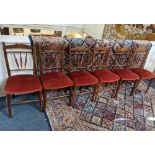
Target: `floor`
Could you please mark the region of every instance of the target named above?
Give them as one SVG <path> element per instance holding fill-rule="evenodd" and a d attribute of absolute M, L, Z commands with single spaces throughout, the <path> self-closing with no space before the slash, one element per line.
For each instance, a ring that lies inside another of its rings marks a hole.
<path fill-rule="evenodd" d="M 112 91 L 112 87 L 109 86 L 105 88 L 103 87 L 98 96 L 97 100 L 94 102 L 91 100 L 92 96 L 90 95 L 83 95 L 77 96 L 76 100 L 74 104 L 74 108 L 67 106 L 68 101 L 67 99 L 55 100 L 54 101 L 50 100 L 50 97 L 56 96 L 53 94 L 62 93 L 64 92 L 48 92 L 47 109 L 47 114 L 53 130 L 56 131 L 155 131 L 155 89 L 150 88 L 147 94 L 145 92 L 147 85 L 143 81 L 139 86 L 134 96 L 130 96 L 131 88 L 131 84 L 127 83 L 122 85 L 119 91 L 117 99 L 112 99 L 111 97 Z M 80 91 L 88 91 L 88 88 L 84 88 Z"/>
<path fill-rule="evenodd" d="M 39 111 L 39 103 L 28 104 L 22 105 L 14 105 L 12 108 L 12 113 L 13 117 L 11 118 L 12 119 L 8 118 L 7 113 L 5 99 L 3 96 L 1 99 L 0 97 L 0 131 L 50 131 L 51 129 L 46 113 L 40 112 Z M 13 99 L 13 102 L 18 101 L 19 101 L 24 98 L 29 100 L 33 98 L 36 98 L 36 95 L 24 95 L 22 96 L 18 96 Z"/>
<path fill-rule="evenodd" d="M 52 124 L 50 125 L 51 122 L 50 121 L 46 113 L 43 113 L 39 112 L 39 103 L 28 104 L 22 105 L 14 105 L 12 108 L 13 119 L 8 118 L 6 109 L 5 105 L 6 105 L 4 96 L 3 98 L 0 98 L 0 131 L 48 131 L 52 130 Z M 36 98 L 36 95 L 33 94 L 31 95 L 15 96 L 17 97 L 13 98 L 13 102 L 18 101 L 19 101 L 22 99 L 32 99 Z M 155 81 L 152 86 L 154 89 L 155 87 Z M 72 109 L 73 108 L 68 108 L 69 113 Z M 63 119 L 61 118 L 61 114 L 59 117 L 59 120 Z M 76 123 L 75 119 L 74 122 L 75 123 Z M 48 110 L 49 112 L 49 109 Z M 54 123 L 53 124 L 54 126 Z M 80 126 L 79 127 L 80 129 Z"/>

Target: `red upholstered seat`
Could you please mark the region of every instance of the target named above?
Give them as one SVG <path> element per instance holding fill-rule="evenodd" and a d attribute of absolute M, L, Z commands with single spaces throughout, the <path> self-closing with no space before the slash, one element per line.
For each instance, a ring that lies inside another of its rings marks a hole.
<path fill-rule="evenodd" d="M 140 76 L 140 79 L 150 79 L 155 78 L 155 74 L 150 72 L 150 71 L 140 68 L 132 68 L 131 70 Z"/>
<path fill-rule="evenodd" d="M 16 76 L 11 76 L 7 79 L 5 87 L 5 93 L 8 94 L 23 94 L 35 92 L 40 91 L 42 90 L 42 86 L 38 78 L 32 75 L 14 75 Z"/>
<path fill-rule="evenodd" d="M 97 70 L 91 73 L 98 78 L 101 83 L 103 82 L 104 83 L 108 83 L 118 81 L 120 80 L 120 77 L 116 74 L 108 70 Z"/>
<path fill-rule="evenodd" d="M 93 75 L 90 73 L 86 71 L 73 71 L 75 72 L 71 72 L 69 75 L 73 81 L 74 83 L 74 85 L 79 86 L 85 86 L 94 85 L 98 83 L 99 82 L 97 78 Z"/>
<path fill-rule="evenodd" d="M 65 88 L 71 86 L 73 86 L 73 81 L 66 75 L 62 72 L 49 72 L 51 73 L 46 73 L 40 77 L 41 83 L 42 81 L 43 88 L 47 90 L 50 89 L 56 89 Z"/>
<path fill-rule="evenodd" d="M 128 80 L 126 81 L 130 80 L 128 81 L 132 80 L 130 81 L 134 80 L 138 80 L 139 78 L 139 76 L 135 73 L 127 69 L 116 69 L 112 71 L 117 74 L 121 79 L 122 80 Z"/>

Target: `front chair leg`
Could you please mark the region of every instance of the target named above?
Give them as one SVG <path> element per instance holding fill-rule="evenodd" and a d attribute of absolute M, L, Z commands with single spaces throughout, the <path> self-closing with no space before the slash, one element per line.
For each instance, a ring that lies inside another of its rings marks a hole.
<path fill-rule="evenodd" d="M 72 100 L 71 105 L 73 108 L 76 96 L 76 88 L 78 87 L 74 86 L 73 87 Z"/>
<path fill-rule="evenodd" d="M 42 112 L 42 91 L 40 91 L 39 94 L 40 106 L 40 112 Z"/>
<path fill-rule="evenodd" d="M 72 90 L 73 92 L 72 87 L 70 87 L 69 90 L 69 106 L 73 105 L 72 104 L 72 95 L 73 97 L 72 93 L 73 94 Z"/>
<path fill-rule="evenodd" d="M 139 85 L 141 81 L 141 79 L 137 80 L 136 79 L 134 86 L 131 91 L 130 96 L 133 96 Z"/>
<path fill-rule="evenodd" d="M 46 106 L 47 98 L 47 94 L 46 90 L 43 90 L 43 94 L 44 106 L 43 111 L 46 112 Z"/>
<path fill-rule="evenodd" d="M 6 96 L 6 100 L 7 104 L 8 114 L 9 118 L 12 118 L 11 107 L 11 95 L 7 94 Z"/>
<path fill-rule="evenodd" d="M 114 98 L 117 98 L 119 90 L 123 82 L 123 80 L 121 80 L 118 82 L 117 89 L 116 87 Z"/>
<path fill-rule="evenodd" d="M 116 83 L 115 81 L 115 87 L 113 91 L 112 98 L 114 98 L 116 93 L 119 82 L 118 80 Z"/>
<path fill-rule="evenodd" d="M 148 86 L 145 92 L 146 93 L 147 93 L 150 87 L 153 80 L 154 79 L 150 79 L 149 82 Z"/>
<path fill-rule="evenodd" d="M 92 100 L 94 103 L 96 100 L 99 92 L 99 88 L 100 84 L 96 84 L 94 87 L 94 90 Z"/>

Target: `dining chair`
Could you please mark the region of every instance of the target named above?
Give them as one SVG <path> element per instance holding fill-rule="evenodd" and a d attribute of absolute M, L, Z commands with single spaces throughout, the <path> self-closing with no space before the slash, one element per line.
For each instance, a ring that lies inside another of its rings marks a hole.
<path fill-rule="evenodd" d="M 77 95 L 77 89 L 79 88 L 91 86 L 93 87 L 93 91 L 86 92 L 82 92 L 78 95 L 81 95 L 93 93 L 93 97 L 92 100 L 94 101 L 96 95 L 97 95 L 98 79 L 88 71 L 88 67 L 90 60 L 90 48 L 82 47 L 78 46 L 78 47 L 71 48 L 70 46 L 69 51 L 69 75 L 73 82 L 73 87 L 72 102 L 72 106 L 74 106 L 75 99 Z"/>
<path fill-rule="evenodd" d="M 137 74 L 130 70 L 130 65 L 132 56 L 132 52 L 131 48 L 118 48 L 115 50 L 114 57 L 114 62 L 113 66 L 112 71 L 117 74 L 120 78 L 120 80 L 118 84 L 118 88 L 117 86 L 115 97 L 117 98 L 118 92 L 121 86 L 124 82 L 134 82 L 134 85 L 131 91 L 130 95 L 132 96 L 134 94 L 135 90 L 136 89 L 139 82 L 139 76 Z"/>
<path fill-rule="evenodd" d="M 4 43 L 3 44 L 4 57 L 5 59 L 8 76 L 7 81 L 6 79 L 5 89 L 6 99 L 8 111 L 8 115 L 11 119 L 12 115 L 11 110 L 11 97 L 14 95 L 19 95 L 24 94 L 35 93 L 39 94 L 39 100 L 32 100 L 26 101 L 16 102 L 16 104 L 23 104 L 27 103 L 36 102 L 40 101 L 40 111 L 42 111 L 42 86 L 39 79 L 36 76 L 36 51 L 34 46 L 27 45 L 23 44 L 19 44 L 7 45 Z M 33 63 L 33 68 L 28 66 L 28 60 L 31 56 Z M 14 62 L 14 66 L 13 64 Z"/>
<path fill-rule="evenodd" d="M 149 80 L 149 83 L 145 92 L 147 93 L 149 89 L 149 87 L 150 87 L 153 80 L 154 78 L 155 80 L 155 73 L 153 73 L 145 69 L 144 68 L 145 63 L 149 52 L 147 48 L 133 48 L 132 51 L 133 54 L 132 55 L 131 72 L 132 71 L 139 75 L 140 78 L 139 79 L 138 84 L 135 90 L 136 90 L 138 86 L 142 80 Z"/>
<path fill-rule="evenodd" d="M 115 95 L 119 80 L 120 80 L 120 77 L 116 74 L 109 70 L 111 69 L 107 68 L 109 67 L 109 61 L 111 52 L 111 48 L 105 47 L 102 48 L 94 48 L 92 49 L 93 53 L 92 60 L 92 72 L 91 72 L 99 81 L 99 83 L 97 91 L 98 91 L 97 93 L 98 95 L 100 85 L 102 84 L 106 85 L 104 84 L 108 84 L 110 83 L 114 85 L 112 96 L 113 98 L 114 96 Z"/>
<path fill-rule="evenodd" d="M 52 100 L 60 98 L 64 98 L 69 96 L 69 106 L 71 103 L 71 99 L 73 82 L 64 72 L 64 48 L 61 46 L 57 45 L 53 45 L 49 44 L 50 45 L 43 45 L 38 47 L 39 51 L 39 55 L 40 73 L 40 78 L 43 88 L 44 109 L 44 113 L 46 111 L 47 97 L 47 92 L 50 90 L 56 90 L 65 89 L 69 88 L 70 92 L 69 95 L 60 95 L 53 97 L 50 98 L 50 100 Z"/>

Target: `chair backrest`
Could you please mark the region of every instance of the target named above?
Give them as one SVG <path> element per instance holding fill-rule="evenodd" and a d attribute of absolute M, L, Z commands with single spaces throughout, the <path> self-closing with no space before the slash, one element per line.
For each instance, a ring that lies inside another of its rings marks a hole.
<path fill-rule="evenodd" d="M 144 66 L 149 52 L 147 48 L 133 48 L 132 51 L 133 54 L 132 55 L 131 68 L 143 68 Z"/>
<path fill-rule="evenodd" d="M 38 47 L 39 53 L 39 57 L 40 73 L 41 75 L 47 72 L 55 72 L 59 71 L 63 72 L 64 66 L 64 47 L 56 45 L 50 44 L 48 45 L 43 45 Z"/>
<path fill-rule="evenodd" d="M 90 48 L 83 47 L 79 47 L 71 48 L 70 46 L 69 51 L 69 72 L 81 70 L 88 70 L 88 64 L 90 60 Z"/>
<path fill-rule="evenodd" d="M 101 48 L 94 48 L 92 49 L 93 53 L 92 60 L 92 71 L 98 69 L 96 70 L 101 69 L 108 69 L 109 64 L 109 60 L 111 52 L 111 48 L 105 47 Z"/>
<path fill-rule="evenodd" d="M 113 66 L 112 69 L 117 69 L 126 68 L 130 68 L 130 67 L 132 52 L 131 48 L 117 48 L 114 53 L 113 56 L 114 54 L 113 60 L 114 58 L 113 62 Z"/>
<path fill-rule="evenodd" d="M 32 71 L 34 76 L 36 73 L 36 50 L 34 46 L 23 44 L 18 44 L 6 45 L 3 41 L 3 48 L 4 54 L 8 76 L 11 76 L 13 72 L 28 72 Z M 28 64 L 28 60 L 31 55 L 33 62 L 33 68 L 31 67 L 32 68 L 27 68 Z M 14 60 L 14 67 L 12 67 L 13 62 Z M 9 58 L 11 57 L 12 63 Z"/>

